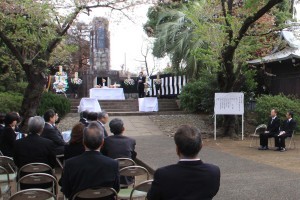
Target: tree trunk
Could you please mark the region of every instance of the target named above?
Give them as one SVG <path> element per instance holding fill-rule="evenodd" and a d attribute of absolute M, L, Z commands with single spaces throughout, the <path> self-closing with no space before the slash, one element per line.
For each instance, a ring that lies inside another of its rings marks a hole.
<path fill-rule="evenodd" d="M 44 74 L 37 70 L 39 68 L 29 65 L 25 67 L 26 76 L 28 81 L 28 85 L 25 91 L 25 92 L 21 108 L 20 114 L 23 118 L 22 122 L 21 123 L 21 128 L 22 132 L 27 132 L 28 119 L 31 117 L 36 115 L 36 112 L 41 100 L 41 97 L 44 90 L 45 80 L 46 80 Z M 39 67 L 41 68 L 39 69 L 44 68 L 39 66 Z"/>

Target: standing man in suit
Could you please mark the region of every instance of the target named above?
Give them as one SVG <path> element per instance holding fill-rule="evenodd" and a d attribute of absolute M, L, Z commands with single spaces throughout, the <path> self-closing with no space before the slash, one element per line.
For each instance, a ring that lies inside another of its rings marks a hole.
<path fill-rule="evenodd" d="M 90 188 L 105 187 L 109 187 L 115 189 L 118 193 L 119 189 L 119 169 L 118 162 L 101 154 L 100 150 L 103 145 L 104 141 L 103 129 L 99 125 L 97 122 L 91 122 L 88 127 L 84 129 L 83 137 L 83 141 L 85 148 L 85 153 L 75 157 L 66 160 L 64 169 L 62 175 L 61 181 L 63 194 L 69 199 L 71 199 L 78 192 L 82 190 Z"/>
<path fill-rule="evenodd" d="M 63 137 L 59 130 L 55 127 L 55 123 L 57 119 L 56 114 L 51 108 L 44 113 L 45 126 L 41 136 L 50 140 L 54 142 L 56 155 L 59 155 L 64 154 L 64 147 L 66 144 L 64 140 L 63 141 Z"/>
<path fill-rule="evenodd" d="M 277 111 L 276 109 L 272 109 L 271 112 L 271 116 L 268 122 L 267 129 L 265 132 L 261 133 L 260 134 L 260 145 L 259 150 L 268 150 L 268 138 L 274 137 L 279 134 L 280 128 L 280 120 L 277 116 Z"/>
<path fill-rule="evenodd" d="M 147 196 L 147 200 L 169 200 L 173 199 L 188 200 L 199 200 L 203 199 L 208 200 L 212 199 L 218 192 L 220 184 L 220 168 L 214 165 L 205 163 L 199 159 L 198 154 L 202 147 L 202 141 L 199 129 L 188 125 L 182 125 L 176 132 L 174 138 L 176 145 L 176 150 L 180 160 L 177 164 L 170 165 L 156 170 L 154 174 L 154 180 Z"/>
<path fill-rule="evenodd" d="M 277 135 L 275 135 L 275 146 L 277 147 L 276 151 L 280 151 L 282 152 L 286 151 L 285 146 L 285 138 L 290 137 L 291 137 L 296 128 L 296 122 L 293 118 L 293 112 L 290 111 L 286 113 L 286 118 L 287 118 L 283 123 L 280 133 Z"/>
<path fill-rule="evenodd" d="M 105 124 L 109 121 L 109 116 L 107 112 L 106 111 L 102 111 L 102 112 L 97 113 L 97 121 L 103 129 L 104 133 L 104 137 L 108 137 L 108 134 L 105 128 Z"/>
<path fill-rule="evenodd" d="M 140 72 L 138 78 L 137 77 L 138 87 L 138 92 L 139 98 L 144 98 L 145 93 L 144 92 L 144 84 L 146 80 L 144 76 L 143 77 L 143 72 Z"/>
<path fill-rule="evenodd" d="M 35 116 L 30 118 L 28 122 L 28 127 L 29 131 L 28 136 L 21 139 L 15 141 L 13 158 L 14 162 L 19 169 L 23 166 L 30 163 L 43 163 L 47 164 L 53 168 L 54 168 L 56 161 L 56 157 L 54 149 L 54 143 L 50 140 L 39 136 L 43 130 L 45 123 L 43 118 L 39 116 Z M 45 188 L 49 187 L 49 184 L 44 184 L 39 187 Z M 30 188 L 30 186 L 27 186 L 21 185 L 21 189 Z M 21 177 L 27 174 L 21 173 L 20 176 Z M 50 172 L 44 172 L 47 173 L 52 173 Z M 33 186 L 36 187 L 36 185 Z"/>

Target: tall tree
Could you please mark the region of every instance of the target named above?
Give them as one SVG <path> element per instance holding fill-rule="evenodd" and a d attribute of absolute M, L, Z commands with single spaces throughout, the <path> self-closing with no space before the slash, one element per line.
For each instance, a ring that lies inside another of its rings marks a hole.
<path fill-rule="evenodd" d="M 66 2 L 62 0 L 36 1 L 38 0 L 3 0 L 0 4 L 0 42 L 6 45 L 10 52 L 16 59 L 24 71 L 28 82 L 28 86 L 25 92 L 20 113 L 24 118 L 22 125 L 26 125 L 28 118 L 35 115 L 40 102 L 41 97 L 44 87 L 48 64 L 51 54 L 67 33 L 74 21 L 81 12 L 90 13 L 91 9 L 101 7 L 121 11 L 138 3 L 139 1 L 129 0 L 74 0 Z"/>

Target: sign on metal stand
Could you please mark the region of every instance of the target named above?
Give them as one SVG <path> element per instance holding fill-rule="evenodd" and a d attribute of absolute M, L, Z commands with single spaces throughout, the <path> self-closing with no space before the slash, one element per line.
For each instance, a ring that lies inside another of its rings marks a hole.
<path fill-rule="evenodd" d="M 216 116 L 219 115 L 242 115 L 242 141 L 244 137 L 244 93 L 239 93 L 233 92 L 231 93 L 215 93 L 215 97 L 214 116 L 214 140 L 216 140 L 216 123 L 217 125 Z"/>

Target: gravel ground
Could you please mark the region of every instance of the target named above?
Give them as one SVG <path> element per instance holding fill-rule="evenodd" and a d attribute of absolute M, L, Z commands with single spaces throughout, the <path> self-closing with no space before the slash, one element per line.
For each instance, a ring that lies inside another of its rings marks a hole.
<path fill-rule="evenodd" d="M 159 126 L 161 130 L 169 136 L 172 137 L 176 131 L 179 127 L 180 126 L 184 124 L 188 124 L 194 126 L 195 126 L 200 129 L 201 132 L 203 137 L 209 137 L 213 135 L 213 127 L 212 120 L 210 120 L 208 115 L 184 114 L 186 115 L 153 115 L 148 117 L 155 123 L 155 124 Z"/>
<path fill-rule="evenodd" d="M 71 130 L 74 125 L 78 122 L 80 118 L 78 113 L 70 113 L 66 115 L 57 126 L 58 128 L 61 132 L 64 131 Z"/>

